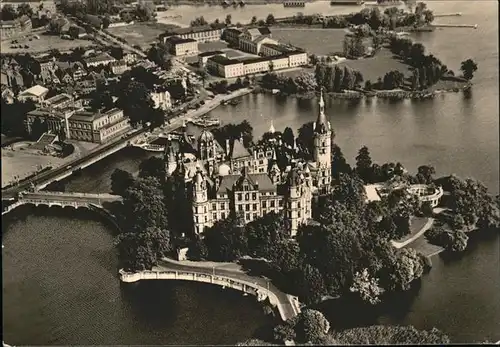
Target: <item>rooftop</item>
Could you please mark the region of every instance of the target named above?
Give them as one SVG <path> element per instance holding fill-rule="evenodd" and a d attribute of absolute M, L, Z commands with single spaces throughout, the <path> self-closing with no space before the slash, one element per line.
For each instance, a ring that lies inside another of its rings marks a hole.
<path fill-rule="evenodd" d="M 212 51 L 204 52 L 199 54 L 199 57 L 204 57 L 216 55 L 222 54 L 226 54 L 222 51 L 218 50 L 214 51 Z"/>
<path fill-rule="evenodd" d="M 111 56 L 107 53 L 102 53 L 92 57 L 86 58 L 85 61 L 87 64 L 90 63 L 94 63 L 108 61 L 115 61 L 116 59 Z"/>
<path fill-rule="evenodd" d="M 185 43 L 196 42 L 196 40 L 188 38 L 184 39 L 178 36 L 171 36 L 166 39 L 166 42 L 168 42 L 172 44 L 181 44 Z"/>
<path fill-rule="evenodd" d="M 49 91 L 48 89 L 44 87 L 39 85 L 36 85 L 32 87 L 28 89 L 27 89 L 20 93 L 20 95 L 25 95 L 29 94 L 34 95 L 37 97 L 39 97 L 45 95 Z"/>
<path fill-rule="evenodd" d="M 231 157 L 232 159 L 236 159 L 243 158 L 251 156 L 247 149 L 245 148 L 240 140 L 235 140 L 233 144 L 233 147 L 231 153 Z"/>
<path fill-rule="evenodd" d="M 216 55 L 209 58 L 209 60 L 211 60 L 218 64 L 223 65 L 229 65 L 238 64 L 242 62 L 236 59 L 230 59 L 224 56 L 220 55 Z"/>
<path fill-rule="evenodd" d="M 70 100 L 72 98 L 67 94 L 63 94 L 60 94 L 47 99 L 46 102 L 51 104 L 55 104 Z"/>
<path fill-rule="evenodd" d="M 218 25 L 207 25 L 194 27 L 184 28 L 178 28 L 172 29 L 166 32 L 165 35 L 166 36 L 182 35 L 187 34 L 203 32 L 218 30 L 225 28 L 225 24 L 220 24 Z"/>

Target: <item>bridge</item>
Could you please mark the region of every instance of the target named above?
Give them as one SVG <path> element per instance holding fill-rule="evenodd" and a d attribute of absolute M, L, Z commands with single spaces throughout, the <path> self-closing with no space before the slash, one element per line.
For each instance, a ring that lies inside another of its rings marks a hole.
<path fill-rule="evenodd" d="M 84 157 L 79 158 L 70 162 L 64 166 L 60 167 L 41 173 L 34 178 L 20 183 L 19 185 L 2 190 L 2 199 L 4 200 L 8 199 L 11 200 L 15 199 L 17 193 L 27 190 L 33 182 L 37 191 L 44 188 L 54 181 L 58 181 L 72 175 L 76 171 L 80 170 L 91 165 L 116 152 L 126 147 L 130 141 L 134 139 L 138 136 L 147 131 L 148 129 L 144 128 L 126 135 L 117 141 L 99 147 Z"/>
<path fill-rule="evenodd" d="M 301 311 L 300 304 L 297 298 L 293 296 L 283 292 L 277 288 L 268 280 L 262 277 L 251 276 L 245 273 L 240 270 L 215 268 L 212 263 L 196 262 L 196 265 L 188 265 L 170 260 L 164 259 L 165 262 L 149 271 L 143 271 L 132 273 L 121 270 L 119 272 L 121 282 L 130 283 L 145 280 L 177 280 L 192 281 L 217 285 L 230 288 L 256 296 L 258 301 L 262 301 L 268 299 L 270 304 L 277 308 L 282 320 L 285 321 L 298 315 Z"/>
<path fill-rule="evenodd" d="M 72 207 L 76 208 L 83 207 L 87 208 L 98 207 L 102 208 L 103 203 L 108 202 L 121 201 L 122 197 L 120 196 L 108 194 L 98 194 L 76 193 L 46 192 L 36 192 L 34 193 L 23 193 L 18 197 L 14 203 L 10 205 L 2 212 L 2 216 L 6 214 L 19 206 L 27 204 L 32 204 L 36 206 L 43 205 L 49 206 Z"/>

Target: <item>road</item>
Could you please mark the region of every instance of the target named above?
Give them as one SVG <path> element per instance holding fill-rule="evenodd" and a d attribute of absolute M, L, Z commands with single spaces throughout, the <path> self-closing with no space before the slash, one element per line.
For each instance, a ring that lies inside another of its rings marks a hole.
<path fill-rule="evenodd" d="M 34 193 L 24 193 L 22 199 L 29 200 L 55 201 L 66 202 L 92 202 L 96 201 L 101 202 L 113 202 L 122 200 L 122 197 L 120 196 L 108 194 L 95 194 L 73 193 L 42 192 L 38 192 Z"/>
<path fill-rule="evenodd" d="M 161 270 L 188 271 L 211 275 L 215 274 L 245 281 L 257 284 L 264 288 L 268 288 L 270 292 L 274 293 L 278 299 L 282 308 L 284 315 L 288 318 L 296 316 L 296 311 L 290 301 L 288 294 L 283 292 L 273 285 L 271 281 L 262 277 L 251 276 L 237 269 L 223 269 L 214 267 L 211 263 L 207 266 L 203 266 L 203 262 L 197 262 L 197 266 L 193 266 L 171 261 L 161 261 L 160 265 L 158 266 Z"/>

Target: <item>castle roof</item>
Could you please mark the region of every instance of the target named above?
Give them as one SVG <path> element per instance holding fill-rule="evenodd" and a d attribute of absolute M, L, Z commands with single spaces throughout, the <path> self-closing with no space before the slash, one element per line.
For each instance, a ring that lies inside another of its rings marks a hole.
<path fill-rule="evenodd" d="M 251 156 L 251 155 L 246 148 L 245 148 L 240 140 L 236 139 L 233 143 L 233 146 L 231 154 L 231 159 L 238 159 L 247 157 Z"/>
<path fill-rule="evenodd" d="M 328 120 L 327 122 L 326 116 L 324 112 L 324 107 L 325 105 L 323 97 L 323 93 L 321 89 L 319 105 L 320 109 L 317 120 L 316 120 L 314 128 L 314 132 L 323 134 L 330 130 L 330 126 Z"/>

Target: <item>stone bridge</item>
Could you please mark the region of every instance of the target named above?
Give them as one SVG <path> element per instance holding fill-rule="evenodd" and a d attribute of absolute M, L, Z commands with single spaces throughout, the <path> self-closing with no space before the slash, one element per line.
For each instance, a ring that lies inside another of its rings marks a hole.
<path fill-rule="evenodd" d="M 267 280 L 261 277 L 250 276 L 245 273 L 239 272 L 232 270 L 223 270 L 212 267 L 208 268 L 176 264 L 166 264 L 166 267 L 162 266 L 149 271 L 144 271 L 132 273 L 122 270 L 118 271 L 122 282 L 130 283 L 145 280 L 177 280 L 192 281 L 204 283 L 208 283 L 230 288 L 256 296 L 258 301 L 262 301 L 268 299 L 270 304 L 277 309 L 282 320 L 285 321 L 298 315 L 301 311 L 300 304 L 297 298 L 281 291 L 274 286 Z"/>
<path fill-rule="evenodd" d="M 20 193 L 19 195 L 12 204 L 2 211 L 2 216 L 19 206 L 26 204 L 32 204 L 36 206 L 41 205 L 67 207 L 72 207 L 76 208 L 83 207 L 87 208 L 91 206 L 103 208 L 103 203 L 108 202 L 121 201 L 122 197 L 117 195 L 105 194 L 72 193 L 61 192 L 36 192 L 32 193 Z"/>

